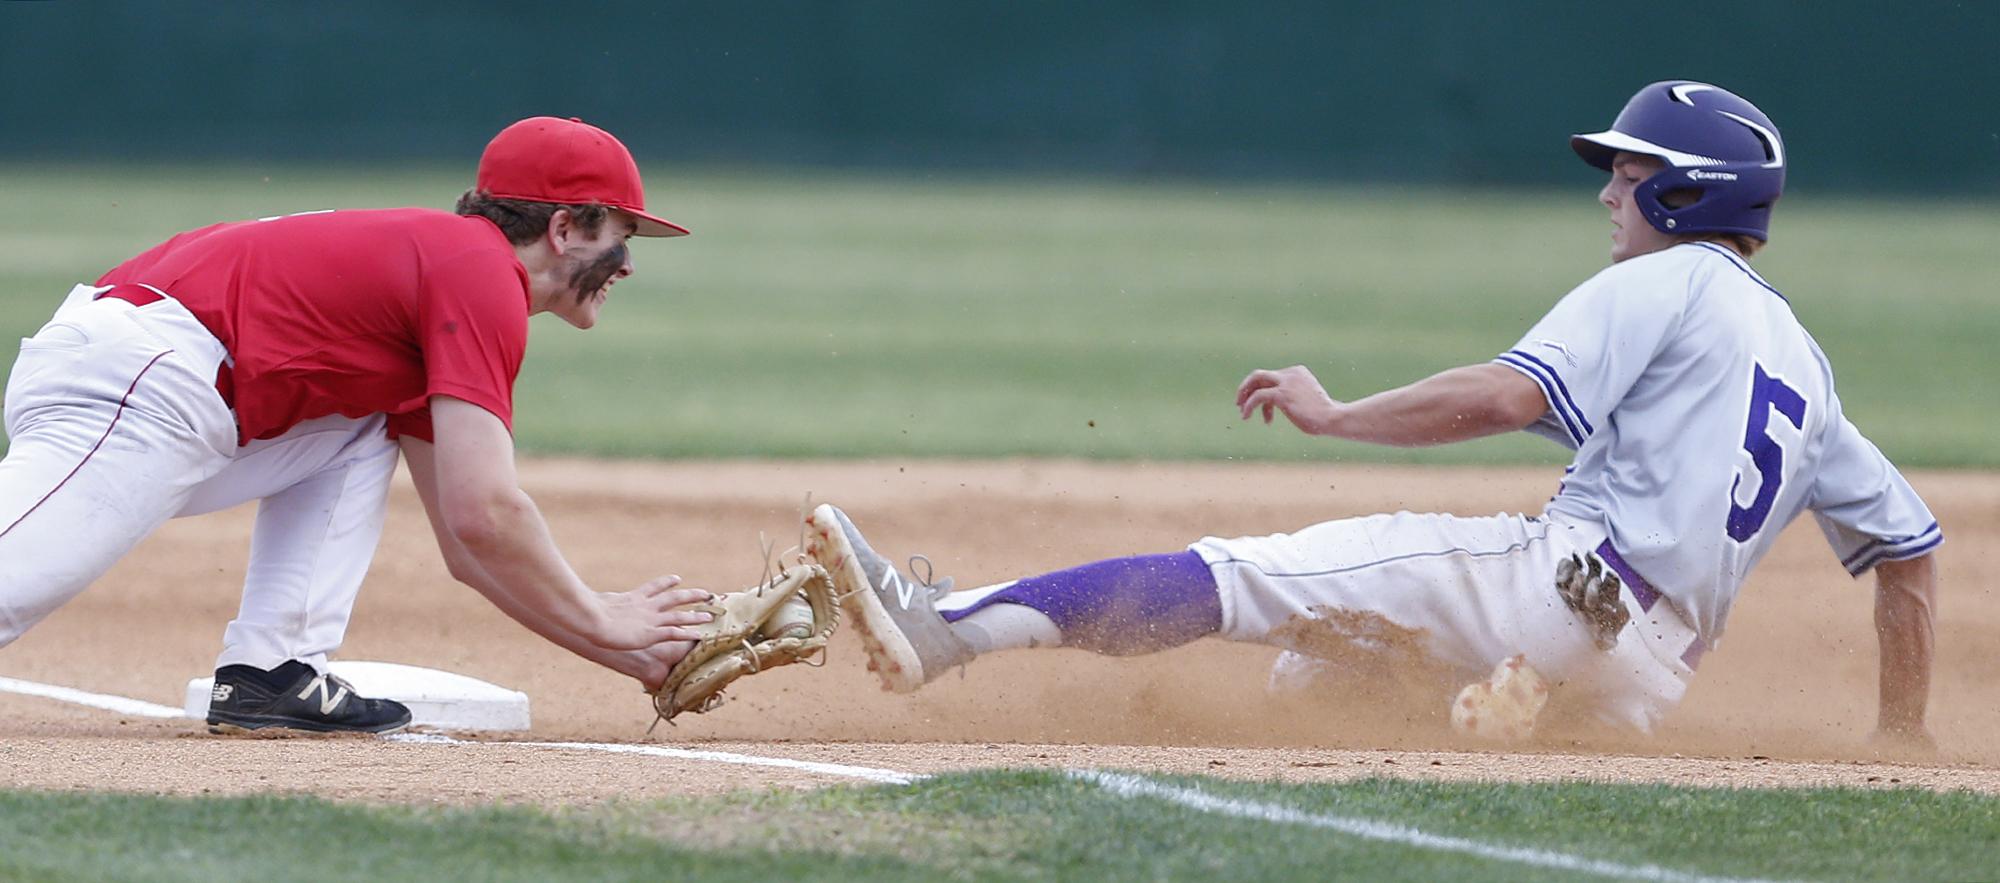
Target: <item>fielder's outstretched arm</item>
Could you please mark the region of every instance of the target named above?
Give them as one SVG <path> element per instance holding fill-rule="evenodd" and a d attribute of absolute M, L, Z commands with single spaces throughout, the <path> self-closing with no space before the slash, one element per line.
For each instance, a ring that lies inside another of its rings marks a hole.
<path fill-rule="evenodd" d="M 1880 663 L 1878 735 L 1896 741 L 1929 744 L 1925 721 L 1934 650 L 1934 612 L 1936 600 L 1936 569 L 1933 555 L 1927 554 L 1917 558 L 1899 561 L 1884 561 L 1876 566 L 1877 585 L 1874 615 L 1880 651 Z"/>
<path fill-rule="evenodd" d="M 1235 400 L 1245 421 L 1260 410 L 1267 424 L 1278 410 L 1305 433 L 1379 444 L 1406 447 L 1444 444 L 1524 429 L 1540 419 L 1549 409 L 1545 394 L 1533 380 L 1510 368 L 1490 363 L 1453 368 L 1412 384 L 1347 403 L 1333 400 L 1305 366 L 1253 371 L 1240 385 Z"/>
<path fill-rule="evenodd" d="M 692 645 L 687 641 L 669 641 L 641 650 L 613 650 L 598 646 L 587 637 L 568 630 L 513 597 L 478 562 L 446 528 L 438 509 L 433 445 L 418 438 L 406 436 L 400 440 L 404 456 L 449 571 L 455 579 L 475 589 L 508 616 L 553 643 L 588 660 L 639 680 L 647 691 L 656 689 Z M 707 599 L 711 594 L 703 590 L 681 589 L 690 604 Z"/>
<path fill-rule="evenodd" d="M 478 405 L 445 396 L 432 396 L 431 409 L 435 442 L 428 466 L 436 495 L 427 502 L 435 523 L 466 552 L 496 589 L 563 631 L 610 650 L 642 650 L 670 640 L 689 640 L 698 636 L 681 626 L 699 624 L 701 615 L 673 609 L 706 598 L 709 593 L 675 588 L 679 578 L 661 578 L 624 593 L 597 593 L 584 584 L 559 553 L 536 506 L 518 486 L 514 465 L 512 438 L 499 418 Z"/>

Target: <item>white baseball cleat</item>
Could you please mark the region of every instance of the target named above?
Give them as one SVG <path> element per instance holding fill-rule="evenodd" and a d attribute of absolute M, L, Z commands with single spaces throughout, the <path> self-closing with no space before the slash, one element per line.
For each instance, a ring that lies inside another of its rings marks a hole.
<path fill-rule="evenodd" d="M 1536 719 L 1548 700 L 1549 687 L 1545 678 L 1526 662 L 1525 655 L 1518 654 L 1501 661 L 1487 681 L 1471 684 L 1460 691 L 1452 703 L 1451 721 L 1455 731 L 1482 739 L 1511 742 L 1525 740 L 1533 734 Z"/>
<path fill-rule="evenodd" d="M 950 590 L 949 578 L 935 583 L 905 578 L 886 559 L 871 549 L 845 514 L 832 505 L 819 505 L 806 519 L 806 555 L 830 574 L 840 601 L 860 635 L 871 667 L 881 678 L 886 689 L 908 693 L 974 657 L 971 648 L 955 634 L 935 608 L 935 600 Z"/>

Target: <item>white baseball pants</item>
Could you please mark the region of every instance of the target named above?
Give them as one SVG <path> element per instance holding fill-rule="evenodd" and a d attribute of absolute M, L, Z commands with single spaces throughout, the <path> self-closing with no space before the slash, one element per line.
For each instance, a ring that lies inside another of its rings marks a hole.
<path fill-rule="evenodd" d="M 214 386 L 218 365 L 228 357 L 224 346 L 171 297 L 142 306 L 95 296 L 102 290 L 78 285 L 46 326 L 26 341 L 7 383 L 3 418 L 10 445 L 0 465 L 0 646 L 5 646 L 89 585 L 166 520 L 260 500 L 240 614 L 228 625 L 217 665 L 244 663 L 267 669 L 296 658 L 320 668 L 343 638 L 351 609 L 380 534 L 397 448 L 385 435 L 381 414 L 358 419 L 334 416 L 304 422 L 280 437 L 237 447 L 235 420 Z"/>
<path fill-rule="evenodd" d="M 1558 687 L 1565 701 L 1583 701 L 1602 721 L 1650 732 L 1681 699 L 1694 672 L 1681 658 L 1695 634 L 1666 602 L 1643 612 L 1628 592 L 1624 596 L 1633 620 L 1611 652 L 1599 651 L 1587 626 L 1563 603 L 1554 586 L 1557 563 L 1573 554 L 1587 555 L 1604 537 L 1587 529 L 1519 515 L 1473 518 L 1405 512 L 1321 523 L 1294 533 L 1231 539 L 1205 538 L 1188 547 L 1209 563 L 1221 591 L 1224 638 L 1303 650 L 1284 641 L 1297 625 L 1273 632 L 1298 618 L 1317 620 L 1329 611 L 1376 616 L 1416 633 L 1431 657 L 1480 679 L 1500 660 L 1519 653 Z"/>

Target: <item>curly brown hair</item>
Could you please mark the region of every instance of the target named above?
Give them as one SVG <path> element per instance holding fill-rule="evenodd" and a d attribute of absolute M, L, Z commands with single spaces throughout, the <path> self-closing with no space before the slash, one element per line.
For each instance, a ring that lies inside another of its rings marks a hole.
<path fill-rule="evenodd" d="M 609 208 L 598 204 L 556 204 L 496 197 L 475 188 L 467 191 L 458 199 L 454 210 L 456 214 L 482 217 L 494 223 L 514 245 L 525 245 L 534 241 L 547 231 L 550 220 L 556 211 L 565 209 L 570 212 L 571 222 L 586 234 L 594 235 L 609 216 Z"/>

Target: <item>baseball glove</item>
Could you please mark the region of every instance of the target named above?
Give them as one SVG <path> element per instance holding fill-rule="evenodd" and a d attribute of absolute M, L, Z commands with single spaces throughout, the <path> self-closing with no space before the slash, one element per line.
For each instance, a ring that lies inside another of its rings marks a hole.
<path fill-rule="evenodd" d="M 839 622 L 834 587 L 825 570 L 818 565 L 804 564 L 782 571 L 763 584 L 742 591 L 717 596 L 714 600 L 687 608 L 713 613 L 713 621 L 693 628 L 703 636 L 673 670 L 652 697 L 660 720 L 670 721 L 683 712 L 703 713 L 722 703 L 721 690 L 742 676 L 806 660 L 822 651 Z"/>

